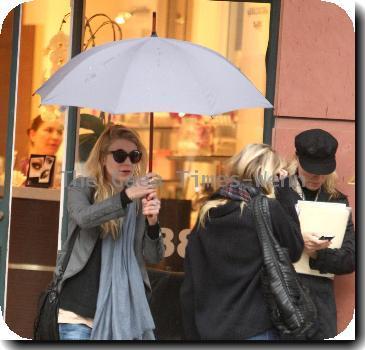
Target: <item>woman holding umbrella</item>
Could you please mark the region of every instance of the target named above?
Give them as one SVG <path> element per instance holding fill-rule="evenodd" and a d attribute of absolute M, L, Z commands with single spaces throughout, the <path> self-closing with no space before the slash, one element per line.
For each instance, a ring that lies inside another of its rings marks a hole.
<path fill-rule="evenodd" d="M 72 234 L 79 234 L 74 244 L 69 262 L 61 280 L 60 306 L 58 319 L 60 340 L 82 340 L 86 339 L 115 340 L 154 339 L 153 331 L 154 325 L 147 298 L 152 293 L 144 262 L 158 263 L 164 255 L 164 247 L 158 222 L 160 203 L 156 194 L 156 176 L 150 172 L 140 180 L 139 176 L 144 174 L 146 167 L 146 151 L 138 136 L 133 130 L 115 125 L 106 128 L 97 141 L 92 150 L 86 164 L 90 177 L 76 178 L 68 188 L 68 209 L 69 215 L 68 238 L 57 264 L 56 275 L 58 273 Z"/>
<path fill-rule="evenodd" d="M 281 173 L 281 162 L 278 156 L 268 145 L 252 144 L 230 159 L 230 177 L 235 179 L 212 195 L 201 208 L 198 221 L 189 236 L 185 257 L 185 277 L 181 290 L 181 296 L 184 332 L 187 339 L 194 340 L 243 340 L 247 339 L 258 340 L 273 340 L 279 337 L 271 322 L 268 309 L 265 302 L 260 280 L 261 271 L 263 267 L 263 258 L 257 230 L 252 211 L 249 207 L 250 200 L 257 195 L 263 194 L 269 197 L 269 206 L 274 234 L 281 245 L 287 248 L 292 262 L 299 260 L 303 249 L 303 242 L 299 226 L 295 223 L 296 213 L 294 208 L 290 211 L 286 212 L 278 201 L 274 199 L 273 177 Z"/>

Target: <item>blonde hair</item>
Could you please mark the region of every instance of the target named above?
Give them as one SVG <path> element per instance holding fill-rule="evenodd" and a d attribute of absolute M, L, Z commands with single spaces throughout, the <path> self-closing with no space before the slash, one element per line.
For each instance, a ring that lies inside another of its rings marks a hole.
<path fill-rule="evenodd" d="M 325 176 L 325 180 L 322 186 L 326 193 L 330 194 L 330 198 L 337 198 L 340 196 L 340 192 L 336 189 L 336 186 L 338 178 L 336 171 L 335 171 Z M 291 176 L 296 174 L 298 169 L 299 163 L 298 157 L 294 156 L 292 160 L 289 163 L 286 169 L 288 171 L 288 175 Z"/>
<path fill-rule="evenodd" d="M 133 178 L 146 173 L 147 155 L 146 150 L 140 139 L 139 135 L 133 130 L 121 125 L 110 125 L 101 134 L 93 147 L 87 160 L 85 166 L 87 173 L 93 180 L 95 186 L 94 199 L 95 203 L 100 202 L 114 195 L 119 191 L 112 182 L 109 181 L 104 165 L 104 161 L 110 146 L 113 141 L 120 139 L 127 140 L 135 144 L 138 150 L 143 154 L 140 162 L 134 166 Z M 115 240 L 119 231 L 119 219 L 115 219 L 106 222 L 101 225 L 103 238 L 110 234 L 111 234 Z"/>
<path fill-rule="evenodd" d="M 274 150 L 267 144 L 249 144 L 237 154 L 232 157 L 228 162 L 229 176 L 239 181 L 249 181 L 255 186 L 260 187 L 268 197 L 275 197 L 274 186 L 273 182 L 283 165 L 283 162 Z M 199 224 L 205 227 L 205 220 L 208 215 L 209 218 L 209 210 L 224 204 L 229 200 L 225 199 L 217 199 L 215 200 L 209 200 L 201 207 L 199 215 Z M 241 205 L 241 213 L 245 204 L 242 200 Z"/>

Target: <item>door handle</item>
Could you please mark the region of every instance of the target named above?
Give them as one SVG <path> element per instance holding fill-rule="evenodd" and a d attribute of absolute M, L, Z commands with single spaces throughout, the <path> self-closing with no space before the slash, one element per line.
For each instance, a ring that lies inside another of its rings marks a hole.
<path fill-rule="evenodd" d="M 0 221 L 2 221 L 4 219 L 5 215 L 3 211 L 0 211 Z"/>

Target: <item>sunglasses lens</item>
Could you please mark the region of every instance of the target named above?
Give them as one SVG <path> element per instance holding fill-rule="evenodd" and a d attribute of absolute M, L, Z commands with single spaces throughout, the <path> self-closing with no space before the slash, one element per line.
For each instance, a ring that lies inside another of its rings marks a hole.
<path fill-rule="evenodd" d="M 117 163 L 123 163 L 126 159 L 128 155 L 124 150 L 117 150 L 112 152 L 113 158 Z"/>
<path fill-rule="evenodd" d="M 129 156 L 132 163 L 134 164 L 138 163 L 141 159 L 142 157 L 142 153 L 140 151 L 136 150 L 135 150 L 131 152 L 130 152 Z"/>

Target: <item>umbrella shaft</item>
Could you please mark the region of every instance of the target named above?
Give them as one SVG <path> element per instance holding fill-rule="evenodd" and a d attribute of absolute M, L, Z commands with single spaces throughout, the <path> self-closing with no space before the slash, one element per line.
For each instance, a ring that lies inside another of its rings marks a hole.
<path fill-rule="evenodd" d="M 153 130 L 154 122 L 154 114 L 152 111 L 150 114 L 150 128 L 149 151 L 149 172 L 152 172 L 153 150 L 153 138 L 154 128 Z"/>

